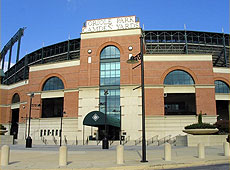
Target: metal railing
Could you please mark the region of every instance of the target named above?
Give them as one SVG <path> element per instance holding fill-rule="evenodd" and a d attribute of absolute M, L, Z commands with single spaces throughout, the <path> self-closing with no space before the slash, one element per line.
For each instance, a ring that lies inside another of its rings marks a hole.
<path fill-rule="evenodd" d="M 124 145 L 130 141 L 130 136 L 126 137 L 124 141 L 123 140 L 123 145 Z"/>
<path fill-rule="evenodd" d="M 147 145 L 149 145 L 155 142 L 158 142 L 158 135 L 154 136 L 147 140 Z"/>
<path fill-rule="evenodd" d="M 46 139 L 43 137 L 41 137 L 42 142 L 46 145 L 47 145 L 47 139 Z"/>
<path fill-rule="evenodd" d="M 142 137 L 139 138 L 135 140 L 135 145 L 136 145 L 142 142 Z"/>
<path fill-rule="evenodd" d="M 110 146 L 114 143 L 115 139 L 115 135 L 112 139 L 112 140 L 109 141 Z"/>
<path fill-rule="evenodd" d="M 167 135 L 169 136 L 166 136 L 158 140 L 158 146 L 165 143 L 169 141 L 171 137 L 171 135 Z"/>

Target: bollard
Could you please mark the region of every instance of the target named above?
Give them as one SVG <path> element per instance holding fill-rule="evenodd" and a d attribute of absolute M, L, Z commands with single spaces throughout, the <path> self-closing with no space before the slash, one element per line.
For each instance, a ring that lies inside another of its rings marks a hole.
<path fill-rule="evenodd" d="M 59 149 L 59 166 L 66 166 L 67 164 L 67 155 L 68 157 L 67 152 L 67 147 L 65 146 L 61 146 Z"/>
<path fill-rule="evenodd" d="M 4 145 L 3 147 L 2 145 L 1 152 L 1 164 L 2 166 L 6 166 L 9 165 L 10 150 L 10 147 L 6 145 Z"/>
<path fill-rule="evenodd" d="M 198 145 L 198 158 L 202 158 L 201 159 L 205 158 L 205 149 L 204 144 L 200 143 Z"/>
<path fill-rule="evenodd" d="M 224 156 L 230 156 L 230 152 L 229 147 L 230 144 L 228 142 L 224 142 L 223 144 L 224 150 Z"/>
<path fill-rule="evenodd" d="M 117 164 L 123 164 L 124 162 L 124 146 L 122 145 L 118 145 L 116 149 L 117 149 Z"/>
<path fill-rule="evenodd" d="M 165 161 L 171 161 L 171 146 L 168 142 L 167 144 L 166 142 L 164 152 L 164 157 Z"/>

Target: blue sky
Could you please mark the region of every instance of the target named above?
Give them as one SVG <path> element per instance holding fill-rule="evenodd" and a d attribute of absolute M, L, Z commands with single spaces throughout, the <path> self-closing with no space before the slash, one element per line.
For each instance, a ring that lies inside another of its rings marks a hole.
<path fill-rule="evenodd" d="M 113 0 L 115 1 L 107 0 L 1 0 L 1 51 L 4 46 L 20 27 L 27 27 L 21 42 L 20 59 L 27 53 L 30 53 L 42 47 L 43 41 L 45 46 L 67 40 L 69 35 L 71 39 L 80 38 L 80 34 L 83 24 L 86 20 L 104 18 L 134 15 L 138 17 L 145 30 L 183 30 L 186 23 L 187 30 L 214 32 L 221 32 L 223 27 L 225 33 L 229 33 L 229 0 Z M 17 43 L 13 49 L 13 57 L 12 62 L 15 62 Z M 9 58 L 7 53 L 6 60 Z"/>

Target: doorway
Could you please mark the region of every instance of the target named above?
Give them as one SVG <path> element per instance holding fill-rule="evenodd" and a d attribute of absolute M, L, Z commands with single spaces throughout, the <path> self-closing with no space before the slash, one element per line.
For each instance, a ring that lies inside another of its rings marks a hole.
<path fill-rule="evenodd" d="M 10 131 L 10 135 L 13 135 L 14 139 L 17 139 L 18 137 L 18 129 L 19 115 L 19 108 L 15 109 L 10 110 L 12 111 L 11 128 Z"/>

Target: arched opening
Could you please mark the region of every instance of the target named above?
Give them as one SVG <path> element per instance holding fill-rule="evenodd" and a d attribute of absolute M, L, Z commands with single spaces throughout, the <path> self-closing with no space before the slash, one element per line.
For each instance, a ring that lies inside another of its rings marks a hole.
<path fill-rule="evenodd" d="M 188 73 L 182 70 L 175 70 L 169 73 L 168 73 L 164 80 L 164 83 L 165 87 L 171 87 L 172 91 L 169 92 L 164 95 L 164 101 L 165 115 L 195 115 L 196 113 L 196 103 L 195 90 L 194 92 L 190 90 L 189 89 L 194 85 L 194 81 L 191 75 Z M 183 87 L 183 91 L 182 92 L 181 87 Z"/>
<path fill-rule="evenodd" d="M 99 108 L 100 112 L 104 113 L 105 115 L 105 97 L 104 90 L 107 90 L 108 93 L 107 98 L 107 110 L 106 114 L 111 117 L 113 117 L 116 119 L 120 120 L 120 50 L 115 46 L 110 45 L 103 48 L 100 54 L 100 90 L 99 94 L 100 98 L 100 106 Z M 118 140 L 119 133 L 120 127 L 110 126 L 109 126 L 108 130 L 110 134 L 114 134 L 109 138 Z"/>
<path fill-rule="evenodd" d="M 56 97 L 56 95 L 53 96 L 55 97 L 50 96 L 46 98 L 42 98 L 42 118 L 59 117 L 61 116 L 63 111 L 64 97 Z M 42 91 L 44 91 L 47 93 L 49 93 L 49 91 L 54 92 L 55 89 L 56 91 L 64 89 L 64 85 L 61 79 L 57 77 L 54 76 L 45 81 L 45 82 L 43 86 Z"/>
<path fill-rule="evenodd" d="M 218 117 L 216 118 L 219 120 L 229 120 L 229 103 L 230 101 L 228 100 L 223 99 L 225 98 L 217 98 L 216 101 L 216 108 Z M 215 94 L 218 95 L 229 95 L 229 85 L 223 81 L 219 80 L 216 80 L 215 83 Z"/>
<path fill-rule="evenodd" d="M 15 93 L 12 98 L 11 102 L 13 107 L 12 106 L 11 113 L 12 113 L 11 122 L 10 135 L 13 135 L 15 140 L 16 139 L 17 139 L 18 134 L 18 130 L 19 114 L 19 109 L 20 97 L 18 93 Z"/>

